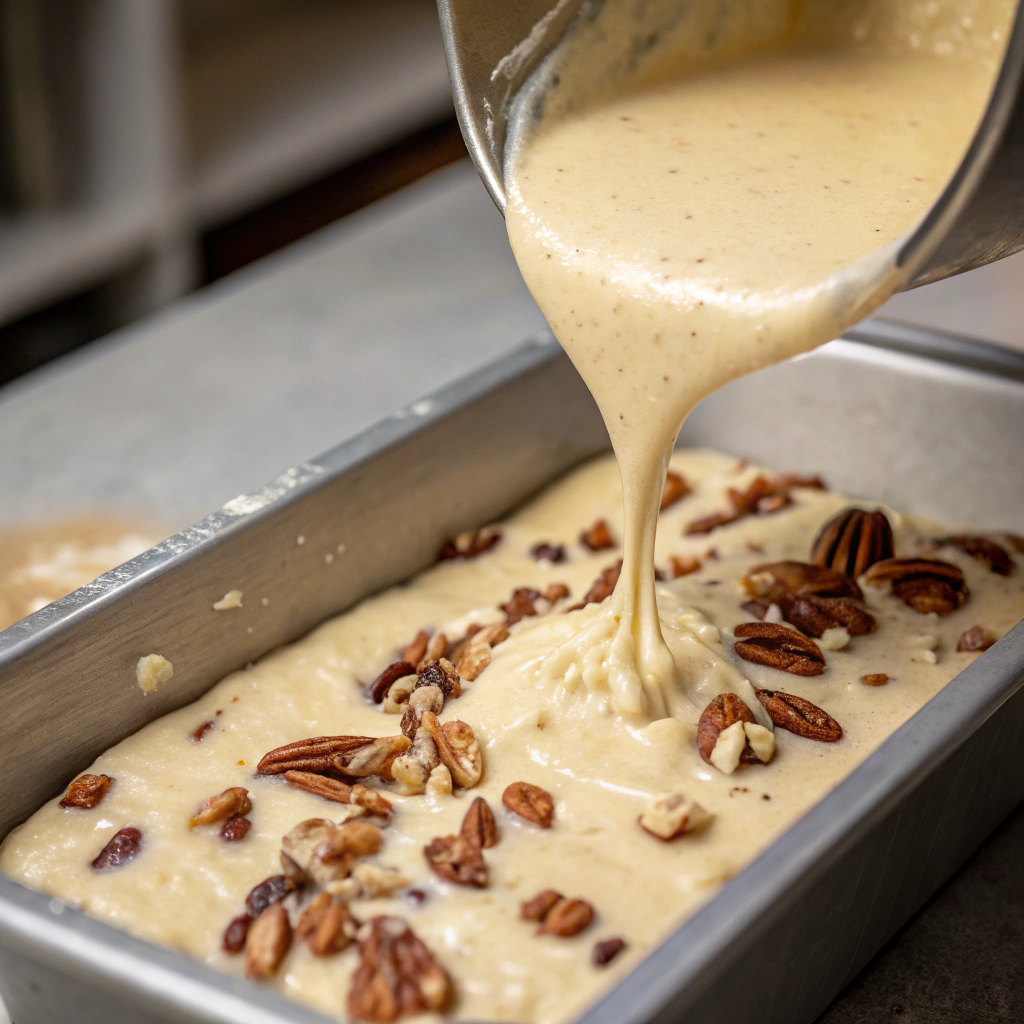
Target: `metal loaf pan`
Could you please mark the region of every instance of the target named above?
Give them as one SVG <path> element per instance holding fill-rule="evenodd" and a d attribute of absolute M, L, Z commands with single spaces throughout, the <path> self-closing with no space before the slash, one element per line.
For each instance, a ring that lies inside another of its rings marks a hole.
<path fill-rule="evenodd" d="M 0 794 L 0 834 L 5 834 L 109 746 L 156 717 L 196 698 L 224 674 L 305 633 L 328 616 L 430 564 L 444 537 L 501 516 L 579 461 L 606 448 L 606 435 L 585 386 L 550 337 L 540 337 L 497 364 L 424 400 L 220 512 L 0 634 Z M 1024 796 L 1018 753 L 1024 744 L 1024 629 L 1023 624 L 981 657 L 584 1016 L 586 1024 L 638 1024 L 683 1019 L 715 1024 L 747 1019 L 792 1024 L 811 1020 Z M 823 471 L 835 487 L 957 523 L 964 520 L 1024 532 L 1024 505 L 1017 453 L 1024 430 L 1024 357 L 995 347 L 876 323 L 809 356 L 735 382 L 705 401 L 683 429 L 682 444 L 713 445 L 778 468 Z M 185 1021 L 261 1024 L 326 1020 L 277 994 L 146 943 L 0 877 L 0 989 L 16 1024 Z M 174 682 L 147 698 L 134 685 L 135 659 L 156 650 L 173 660 Z M 232 587 L 272 597 L 225 617 L 210 613 L 210 603 Z"/>

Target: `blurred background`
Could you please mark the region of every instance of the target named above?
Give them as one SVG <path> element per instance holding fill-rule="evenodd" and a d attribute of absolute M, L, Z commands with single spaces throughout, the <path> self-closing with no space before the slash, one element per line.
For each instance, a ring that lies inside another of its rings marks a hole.
<path fill-rule="evenodd" d="M 434 0 L 0 0 L 0 384 L 198 288 L 465 154 L 454 119 Z"/>

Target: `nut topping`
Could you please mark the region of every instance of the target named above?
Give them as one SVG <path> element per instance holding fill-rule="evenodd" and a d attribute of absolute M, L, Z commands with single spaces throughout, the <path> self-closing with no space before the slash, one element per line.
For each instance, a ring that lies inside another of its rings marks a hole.
<path fill-rule="evenodd" d="M 817 477 L 802 477 L 788 474 L 769 480 L 763 476 L 757 476 L 743 492 L 729 487 L 727 494 L 731 506 L 729 510 L 715 512 L 693 521 L 683 530 L 686 535 L 706 534 L 721 526 L 728 525 L 748 515 L 755 514 L 767 515 L 777 512 L 791 503 L 790 492 L 791 488 L 812 487 L 819 489 L 823 486 Z"/>
<path fill-rule="evenodd" d="M 323 884 L 348 877 L 357 861 L 362 857 L 375 855 L 380 850 L 383 839 L 381 830 L 370 822 L 358 821 L 340 827 L 330 820 L 315 817 L 299 823 L 282 838 L 282 861 L 287 873 L 300 878 L 306 876 L 313 881 Z"/>
<path fill-rule="evenodd" d="M 425 630 L 420 630 L 411 642 L 402 650 L 400 661 L 416 666 L 424 658 L 430 638 L 430 636 Z"/>
<path fill-rule="evenodd" d="M 226 954 L 236 955 L 244 949 L 246 938 L 252 919 L 247 913 L 233 919 L 226 928 L 222 937 L 222 948 Z"/>
<path fill-rule="evenodd" d="M 700 559 L 694 556 L 688 555 L 672 555 L 669 559 L 668 579 L 675 579 L 699 571 L 702 567 L 702 563 Z"/>
<path fill-rule="evenodd" d="M 360 963 L 352 977 L 347 1003 L 348 1017 L 378 1024 L 389 1024 L 404 1015 L 443 1010 L 451 997 L 451 985 L 447 975 L 424 945 L 400 917 L 380 916 L 371 919 L 360 931 Z"/>
<path fill-rule="evenodd" d="M 345 903 L 334 899 L 328 892 L 320 892 L 310 903 L 302 915 L 295 930 L 297 938 L 306 943 L 314 956 L 325 957 L 341 952 L 353 942 L 360 925 Z"/>
<path fill-rule="evenodd" d="M 545 590 L 544 595 L 544 599 L 553 605 L 560 600 L 568 598 L 571 593 L 570 588 L 566 584 L 559 582 L 552 582 Z"/>
<path fill-rule="evenodd" d="M 554 564 L 559 564 L 566 561 L 567 553 L 564 545 L 542 542 L 533 546 L 530 550 L 531 556 L 538 561 L 545 561 Z"/>
<path fill-rule="evenodd" d="M 480 888 L 486 888 L 488 881 L 488 869 L 483 857 L 480 845 L 473 839 L 461 834 L 434 838 L 424 849 L 424 854 L 431 869 L 440 877 L 453 883 Z"/>
<path fill-rule="evenodd" d="M 482 750 L 471 727 L 462 721 L 453 720 L 441 726 L 433 712 L 424 712 L 420 727 L 427 732 L 436 744 L 440 762 L 450 771 L 454 785 L 463 788 L 471 788 L 481 781 L 483 770 Z"/>
<path fill-rule="evenodd" d="M 391 778 L 390 767 L 394 758 L 408 749 L 410 742 L 406 736 L 383 737 L 378 739 L 360 736 L 337 736 L 333 737 L 316 737 L 295 742 L 275 749 L 264 756 L 257 767 L 257 774 L 272 775 L 295 771 L 346 777 L 362 777 L 376 775 L 388 782 Z"/>
<path fill-rule="evenodd" d="M 506 624 L 510 626 L 516 624 L 524 618 L 539 615 L 539 610 L 535 602 L 543 598 L 541 592 L 533 588 L 521 587 L 514 590 L 509 601 L 499 606 L 506 616 Z"/>
<path fill-rule="evenodd" d="M 248 794 L 248 790 L 242 787 L 231 787 L 216 796 L 209 798 L 189 821 L 189 828 L 193 829 L 200 826 L 226 821 L 231 818 L 244 816 L 252 810 L 252 803 Z"/>
<path fill-rule="evenodd" d="M 291 946 L 292 932 L 287 912 L 283 906 L 278 903 L 266 908 L 250 926 L 245 943 L 245 976 L 253 980 L 263 980 L 273 977 Z"/>
<path fill-rule="evenodd" d="M 803 597 L 807 596 L 862 599 L 863 595 L 857 584 L 850 579 L 829 568 L 792 560 L 755 565 L 741 582 L 750 597 L 777 604 L 786 597 Z"/>
<path fill-rule="evenodd" d="M 671 841 L 700 828 L 711 820 L 712 815 L 699 804 L 678 793 L 673 793 L 654 798 L 648 804 L 638 819 L 640 825 L 646 832 L 666 842 Z"/>
<path fill-rule="evenodd" d="M 1003 576 L 1010 576 L 1014 570 L 1014 561 L 1004 548 L 990 539 L 976 535 L 958 535 L 936 538 L 936 546 L 953 546 L 986 565 L 990 571 Z"/>
<path fill-rule="evenodd" d="M 494 527 L 484 527 L 474 531 L 467 531 L 460 534 L 453 540 L 445 543 L 440 554 L 440 559 L 444 560 L 457 558 L 466 559 L 475 558 L 497 544 L 501 540 L 502 534 L 501 530 Z"/>
<path fill-rule="evenodd" d="M 58 805 L 63 808 L 77 808 L 90 809 L 95 807 L 102 801 L 115 778 L 105 775 L 85 774 L 81 775 L 70 784 L 66 793 Z"/>
<path fill-rule="evenodd" d="M 134 827 L 126 827 L 119 830 L 109 841 L 91 863 L 92 870 L 103 871 L 118 868 L 136 857 L 142 848 L 143 840 L 142 832 Z"/>
<path fill-rule="evenodd" d="M 785 619 L 806 635 L 819 639 L 828 630 L 843 626 L 851 636 L 867 635 L 875 630 L 876 622 L 875 617 L 848 598 L 833 598 L 808 595 L 796 597 L 784 597 L 779 599 L 779 605 Z"/>
<path fill-rule="evenodd" d="M 251 827 L 251 822 L 247 817 L 237 816 L 227 820 L 222 827 L 219 834 L 221 839 L 227 842 L 237 842 L 244 839 Z"/>
<path fill-rule="evenodd" d="M 771 732 L 758 724 L 749 708 L 737 694 L 725 693 L 717 696 L 706 706 L 699 719 L 696 740 L 698 751 L 702 759 L 727 774 L 731 774 L 741 764 L 769 763 L 774 753 L 774 738 Z"/>
<path fill-rule="evenodd" d="M 493 847 L 497 844 L 499 838 L 496 821 L 487 801 L 482 797 L 477 797 L 471 805 L 465 816 L 460 830 L 460 834 L 475 843 L 482 849 Z"/>
<path fill-rule="evenodd" d="M 916 611 L 923 614 L 934 613 L 944 617 L 963 606 L 970 595 L 963 574 L 958 567 L 940 560 L 924 558 L 893 558 L 877 562 L 866 571 L 865 580 L 874 586 L 891 580 L 893 594 Z"/>
<path fill-rule="evenodd" d="M 611 535 L 607 520 L 599 519 L 579 536 L 580 543 L 592 551 L 597 551 L 616 547 Z"/>
<path fill-rule="evenodd" d="M 289 784 L 333 802 L 361 807 L 368 813 L 386 819 L 390 817 L 393 811 L 391 803 L 378 792 L 361 784 L 350 785 L 341 781 L 306 772 L 289 771 L 284 773 L 284 778 Z"/>
<path fill-rule="evenodd" d="M 542 891 L 531 899 L 521 904 L 521 917 L 526 920 L 542 922 L 552 908 L 564 898 L 560 893 L 554 890 L 549 889 Z"/>
<path fill-rule="evenodd" d="M 769 622 L 750 622 L 738 625 L 733 633 L 736 638 L 734 646 L 736 653 L 745 660 L 801 676 L 812 676 L 821 674 L 825 667 L 825 660 L 818 645 L 808 638 L 788 627 Z"/>
<path fill-rule="evenodd" d="M 666 475 L 661 498 L 659 511 L 663 511 L 675 504 L 690 493 L 692 489 L 683 476 L 669 469 Z"/>
<path fill-rule="evenodd" d="M 245 904 L 250 918 L 256 918 L 269 906 L 282 900 L 296 888 L 296 884 L 284 875 L 275 875 L 268 878 L 254 887 L 246 897 Z"/>
<path fill-rule="evenodd" d="M 889 676 L 885 673 L 873 673 L 861 676 L 861 682 L 870 686 L 879 686 L 886 685 L 889 681 Z"/>
<path fill-rule="evenodd" d="M 843 731 L 840 725 L 829 715 L 811 702 L 799 696 L 779 691 L 755 689 L 756 696 L 767 712 L 775 726 L 806 738 L 826 742 L 835 742 L 842 738 Z"/>
<path fill-rule="evenodd" d="M 406 795 L 413 795 L 425 792 L 428 780 L 433 770 L 441 764 L 437 746 L 430 733 L 420 727 L 418 719 L 414 718 L 410 723 L 410 729 L 415 725 L 414 740 L 409 751 L 395 759 L 392 765 L 393 776 L 402 786 Z M 415 714 L 414 708 L 405 714 Z M 407 719 L 403 716 L 403 729 Z"/>
<path fill-rule="evenodd" d="M 394 682 L 403 677 L 416 674 L 415 664 L 405 660 L 401 660 L 388 665 L 373 682 L 369 688 L 369 694 L 374 703 L 381 703 Z"/>
<path fill-rule="evenodd" d="M 458 661 L 456 669 L 460 678 L 473 682 L 490 663 L 492 655 L 490 645 L 475 643 L 469 645 Z"/>
<path fill-rule="evenodd" d="M 622 561 L 620 560 L 611 566 L 607 567 L 593 583 L 581 602 L 565 610 L 570 611 L 578 610 L 592 603 L 601 603 L 612 594 L 617 583 L 621 572 Z"/>
<path fill-rule="evenodd" d="M 972 652 L 988 650 L 995 642 L 997 638 L 984 628 L 976 625 L 963 633 L 959 639 L 957 646 L 957 652 Z"/>
<path fill-rule="evenodd" d="M 545 830 L 551 826 L 554 814 L 554 801 L 549 792 L 537 786 L 520 780 L 509 785 L 502 794 L 502 802 L 509 811 Z"/>
<path fill-rule="evenodd" d="M 855 579 L 875 563 L 893 557 L 894 545 L 891 525 L 883 512 L 849 508 L 839 513 L 824 525 L 813 542 L 810 559 L 813 564 L 829 568 L 848 577 Z"/>
<path fill-rule="evenodd" d="M 623 939 L 616 937 L 599 942 L 594 946 L 592 954 L 592 961 L 595 966 L 602 967 L 607 965 L 625 949 L 627 944 Z"/>
<path fill-rule="evenodd" d="M 594 910 L 591 904 L 585 900 L 561 898 L 546 914 L 537 930 L 537 935 L 546 934 L 564 938 L 574 937 L 590 925 L 594 916 Z"/>

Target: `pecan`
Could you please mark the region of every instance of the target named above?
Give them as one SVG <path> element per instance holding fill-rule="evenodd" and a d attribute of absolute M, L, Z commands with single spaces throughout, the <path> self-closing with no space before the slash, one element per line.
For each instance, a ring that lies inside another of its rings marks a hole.
<path fill-rule="evenodd" d="M 849 508 L 830 519 L 819 532 L 812 545 L 810 560 L 813 564 L 829 568 L 847 577 L 856 578 L 876 562 L 893 557 L 894 550 L 893 535 L 891 525 L 883 512 Z"/>
<path fill-rule="evenodd" d="M 559 582 L 551 582 L 545 590 L 543 598 L 553 605 L 561 600 L 569 597 L 571 593 L 570 589 L 566 584 Z"/>
<path fill-rule="evenodd" d="M 990 539 L 976 535 L 956 535 L 936 538 L 935 542 L 937 546 L 953 546 L 986 565 L 990 571 L 1003 576 L 1010 576 L 1014 570 L 1014 560 L 1004 548 Z"/>
<path fill-rule="evenodd" d="M 381 703 L 394 682 L 403 677 L 417 673 L 415 665 L 404 659 L 393 663 L 385 668 L 369 687 L 368 693 L 374 703 Z"/>
<path fill-rule="evenodd" d="M 109 841 L 91 863 L 92 870 L 103 871 L 120 867 L 134 858 L 141 850 L 143 843 L 142 831 L 134 827 L 126 827 L 119 830 Z"/>
<path fill-rule="evenodd" d="M 740 581 L 750 597 L 776 603 L 787 597 L 825 597 L 863 599 L 863 595 L 858 585 L 852 580 L 829 568 L 791 560 L 757 565 Z"/>
<path fill-rule="evenodd" d="M 410 742 L 405 735 L 377 738 L 362 747 L 347 753 L 335 755 L 333 759 L 335 770 L 345 776 L 360 778 L 376 776 L 385 781 L 392 781 L 391 765 L 396 757 L 409 748 Z"/>
<path fill-rule="evenodd" d="M 509 811 L 545 830 L 551 826 L 554 814 L 554 802 L 550 793 L 538 786 L 518 780 L 510 785 L 503 791 L 502 802 Z"/>
<path fill-rule="evenodd" d="M 202 723 L 194 729 L 189 738 L 193 742 L 201 742 L 214 727 L 215 723 L 212 719 Z"/>
<path fill-rule="evenodd" d="M 503 622 L 498 622 L 485 627 L 475 624 L 469 627 L 466 634 L 454 647 L 451 653 L 450 661 L 457 666 L 470 647 L 478 645 L 485 645 L 492 648 L 507 639 L 509 635 L 507 625 Z"/>
<path fill-rule="evenodd" d="M 412 641 L 402 649 L 400 660 L 414 666 L 418 664 L 424 657 L 430 638 L 429 634 L 425 630 L 420 630 Z"/>
<path fill-rule="evenodd" d="M 627 944 L 623 939 L 617 937 L 601 941 L 595 944 L 592 954 L 592 962 L 599 967 L 606 966 L 625 949 Z"/>
<path fill-rule="evenodd" d="M 768 763 L 774 752 L 774 739 L 770 731 L 757 724 L 753 714 L 737 694 L 725 693 L 715 697 L 706 707 L 699 718 L 696 741 L 698 750 L 702 759 L 727 774 L 731 774 L 739 764 Z"/>
<path fill-rule="evenodd" d="M 698 571 L 702 568 L 702 563 L 700 559 L 694 556 L 688 555 L 672 555 L 669 559 L 670 567 L 668 573 L 668 578 L 673 579 L 688 575 Z"/>
<path fill-rule="evenodd" d="M 378 827 L 368 822 L 358 821 L 340 827 L 330 820 L 314 818 L 299 823 L 282 838 L 282 863 L 293 875 L 296 868 L 304 875 L 321 884 L 347 877 L 359 858 L 377 853 L 382 845 L 382 833 Z"/>
<path fill-rule="evenodd" d="M 759 620 L 763 620 L 768 613 L 770 605 L 755 598 L 741 604 L 741 609 Z"/>
<path fill-rule="evenodd" d="M 996 641 L 996 637 L 983 627 L 976 625 L 963 633 L 959 639 L 957 646 L 957 651 L 964 652 L 984 651 L 991 647 Z"/>
<path fill-rule="evenodd" d="M 447 637 L 444 632 L 437 632 L 430 639 L 423 657 L 417 665 L 417 670 L 428 663 L 435 662 L 446 657 L 449 650 L 449 645 Z"/>
<path fill-rule="evenodd" d="M 666 475 L 661 498 L 659 511 L 663 511 L 679 501 L 690 493 L 692 489 L 683 476 L 669 469 Z"/>
<path fill-rule="evenodd" d="M 390 818 L 393 808 L 390 802 L 375 790 L 361 784 L 350 785 L 341 781 L 305 772 L 289 771 L 284 773 L 284 778 L 289 784 L 333 802 L 361 807 L 369 813 L 385 819 Z"/>
<path fill-rule="evenodd" d="M 345 903 L 334 899 L 328 892 L 320 892 L 310 903 L 302 915 L 296 927 L 296 936 L 307 945 L 314 956 L 325 957 L 341 952 L 353 942 L 360 925 Z"/>
<path fill-rule="evenodd" d="M 563 898 L 548 911 L 537 930 L 537 934 L 548 934 L 564 938 L 573 937 L 589 926 L 595 914 L 592 905 L 585 900 Z"/>
<path fill-rule="evenodd" d="M 284 875 L 276 875 L 267 878 L 252 889 L 246 897 L 245 904 L 250 918 L 256 918 L 269 906 L 282 900 L 297 887 L 295 883 Z"/>
<path fill-rule="evenodd" d="M 481 644 L 470 644 L 462 655 L 457 665 L 458 674 L 463 680 L 474 681 L 491 662 L 491 648 L 487 643 Z"/>
<path fill-rule="evenodd" d="M 486 800 L 482 797 L 477 797 L 472 803 L 463 820 L 460 831 L 461 835 L 474 842 L 482 849 L 495 846 L 499 838 L 495 818 Z"/>
<path fill-rule="evenodd" d="M 501 530 L 494 527 L 485 527 L 475 530 L 462 532 L 452 540 L 446 542 L 442 548 L 440 558 L 444 560 L 457 558 L 470 559 L 478 556 L 494 546 L 501 540 L 502 534 Z"/>
<path fill-rule="evenodd" d="M 350 1018 L 380 1024 L 389 1024 L 404 1015 L 443 1010 L 451 997 L 451 986 L 448 976 L 402 918 L 388 916 L 380 916 L 371 919 L 360 933 L 360 962 L 352 977 L 347 1000 L 347 1011 Z"/>
<path fill-rule="evenodd" d="M 564 545 L 542 542 L 533 546 L 530 550 L 531 556 L 538 561 L 544 561 L 556 564 L 562 563 L 566 561 L 567 553 Z"/>
<path fill-rule="evenodd" d="M 700 535 L 709 533 L 722 526 L 730 524 L 738 520 L 740 516 L 736 511 L 728 512 L 715 512 L 696 519 L 687 524 L 684 530 L 684 535 Z"/>
<path fill-rule="evenodd" d="M 231 818 L 243 816 L 251 811 L 252 803 L 246 789 L 242 787 L 231 787 L 216 796 L 209 798 L 189 821 L 189 829 L 196 827 L 225 821 Z"/>
<path fill-rule="evenodd" d="M 861 676 L 861 681 L 865 684 L 871 686 L 879 686 L 886 685 L 889 681 L 889 676 L 885 673 L 874 673 Z"/>
<path fill-rule="evenodd" d="M 770 622 L 749 622 L 737 626 L 733 634 L 737 639 L 734 645 L 735 652 L 745 660 L 802 676 L 820 675 L 825 669 L 825 659 L 816 643 L 791 628 Z"/>
<path fill-rule="evenodd" d="M 601 603 L 612 594 L 617 583 L 621 572 L 622 560 L 619 561 L 603 570 L 599 577 L 593 583 L 581 602 L 565 611 L 574 611 L 593 603 Z"/>
<path fill-rule="evenodd" d="M 220 838 L 227 842 L 236 842 L 244 839 L 251 827 L 251 822 L 247 817 L 237 816 L 229 819 L 225 822 L 220 831 Z"/>
<path fill-rule="evenodd" d="M 607 521 L 599 518 L 590 528 L 582 532 L 579 539 L 580 543 L 592 551 L 597 551 L 612 548 L 617 546 L 611 536 Z"/>
<path fill-rule="evenodd" d="M 417 688 L 431 686 L 436 686 L 442 693 L 446 699 L 454 699 L 461 696 L 461 684 L 458 673 L 451 662 L 444 657 L 428 662 L 417 670 Z"/>
<path fill-rule="evenodd" d="M 77 808 L 90 809 L 95 807 L 102 801 L 113 782 L 114 778 L 104 774 L 98 775 L 86 773 L 75 779 L 69 786 L 65 795 L 58 805 L 63 808 Z"/>
<path fill-rule="evenodd" d="M 236 955 L 244 949 L 246 938 L 252 919 L 247 913 L 233 919 L 226 928 L 222 937 L 222 950 L 231 955 Z"/>
<path fill-rule="evenodd" d="M 524 618 L 538 615 L 539 611 L 535 603 L 543 597 L 540 591 L 527 587 L 521 587 L 514 590 L 509 601 L 499 606 L 506 616 L 506 624 L 510 626 L 515 624 Z"/>
<path fill-rule="evenodd" d="M 547 915 L 556 904 L 563 900 L 563 896 L 557 891 L 549 889 L 541 892 L 529 900 L 521 903 L 521 918 L 528 920 L 542 922 Z"/>
<path fill-rule="evenodd" d="M 410 795 L 424 792 L 432 771 L 441 764 L 437 745 L 429 732 L 420 728 L 417 717 L 410 725 L 415 727 L 414 740 L 409 751 L 395 759 L 392 765 L 393 776 L 403 786 L 406 793 Z M 415 709 L 411 709 L 406 715 L 415 714 Z M 403 716 L 403 729 L 407 722 Z"/>
<path fill-rule="evenodd" d="M 475 840 L 463 835 L 449 835 L 433 839 L 424 849 L 424 854 L 430 867 L 439 877 L 457 884 L 481 888 L 487 887 L 488 878 L 487 866 L 484 860 L 480 846 Z"/>
<path fill-rule="evenodd" d="M 477 623 L 471 623 L 467 628 L 466 634 L 452 645 L 451 655 L 449 659 L 452 663 L 457 665 L 462 655 L 470 644 L 475 636 L 482 631 L 484 627 Z"/>
<path fill-rule="evenodd" d="M 653 799 L 639 816 L 638 822 L 644 830 L 655 837 L 667 842 L 699 829 L 710 820 L 711 816 L 701 805 L 680 794 L 668 794 Z"/>
<path fill-rule="evenodd" d="M 247 977 L 253 980 L 264 980 L 273 976 L 281 964 L 291 945 L 292 933 L 287 911 L 280 903 L 267 907 L 250 925 L 245 943 L 245 972 Z"/>
<path fill-rule="evenodd" d="M 411 740 L 415 740 L 421 721 L 423 713 L 429 711 L 437 715 L 444 709 L 444 695 L 439 687 L 431 685 L 415 688 L 408 701 L 408 706 L 403 715 L 400 726 L 402 734 Z"/>
<path fill-rule="evenodd" d="M 785 473 L 776 477 L 774 482 L 776 487 L 786 490 L 804 488 L 804 489 L 825 490 L 826 486 L 821 477 L 816 474 L 805 475 L 790 473 Z"/>
<path fill-rule="evenodd" d="M 925 614 L 933 612 L 941 616 L 947 615 L 963 606 L 969 595 L 963 574 L 958 567 L 940 560 L 924 558 L 893 558 L 877 562 L 868 569 L 865 575 L 866 582 L 877 585 L 887 580 L 892 582 L 893 594 L 916 611 Z"/>
<path fill-rule="evenodd" d="M 364 862 L 358 864 L 353 868 L 352 877 L 359 885 L 361 897 L 368 898 L 389 897 L 399 890 L 408 886 L 409 880 L 394 869 L 387 867 L 383 867 Z"/>
<path fill-rule="evenodd" d="M 774 725 L 803 737 L 824 742 L 834 742 L 842 739 L 843 731 L 840 725 L 823 710 L 804 698 L 788 693 L 763 689 L 755 689 L 756 696 L 767 712 Z"/>
<path fill-rule="evenodd" d="M 454 785 L 463 788 L 471 788 L 481 781 L 483 770 L 483 757 L 481 747 L 471 727 L 462 721 L 453 720 L 441 726 L 434 713 L 428 711 L 422 715 L 421 726 L 435 742 L 440 760 L 451 774 Z"/>
<path fill-rule="evenodd" d="M 867 635 L 876 629 L 876 621 L 874 617 L 849 598 L 834 598 L 809 595 L 805 596 L 779 598 L 779 604 L 785 619 L 808 636 L 820 638 L 826 630 L 843 626 L 851 636 Z"/>
<path fill-rule="evenodd" d="M 278 774 L 293 770 L 324 774 L 331 774 L 337 771 L 333 757 L 356 751 L 374 742 L 373 737 L 357 736 L 329 736 L 308 738 L 279 747 L 264 755 L 257 767 L 257 774 L 269 775 Z"/>

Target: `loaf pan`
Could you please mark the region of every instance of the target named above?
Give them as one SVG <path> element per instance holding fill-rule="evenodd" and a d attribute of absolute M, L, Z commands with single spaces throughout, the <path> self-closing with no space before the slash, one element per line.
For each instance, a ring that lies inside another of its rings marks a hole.
<path fill-rule="evenodd" d="M 107 748 L 156 717 L 194 700 L 227 673 L 300 636 L 328 617 L 430 565 L 445 537 L 504 515 L 580 461 L 607 449 L 607 437 L 590 395 L 551 337 L 543 334 L 498 363 L 401 411 L 352 440 L 283 476 L 0 634 L 0 793 L 0 836 L 22 821 Z M 639 1024 L 684 1019 L 710 1024 L 811 1022 L 892 934 L 974 850 L 1024 796 L 1024 623 L 973 663 L 583 1017 L 586 1024 Z M 812 354 L 733 383 L 704 402 L 685 425 L 681 444 L 713 446 L 782 470 L 823 472 L 833 487 L 937 518 L 1024 532 L 1018 453 L 1024 430 L 1024 356 L 979 343 L 876 321 Z M 276 993 L 139 940 L 0 876 L 0 991 L 16 1024 L 185 1021 L 262 1024 L 327 1020 Z M 174 662 L 173 683 L 146 697 L 135 684 L 135 660 L 156 650 Z M 229 618 L 209 614 L 210 604 L 231 588 L 274 596 L 267 606 L 249 601 Z"/>

